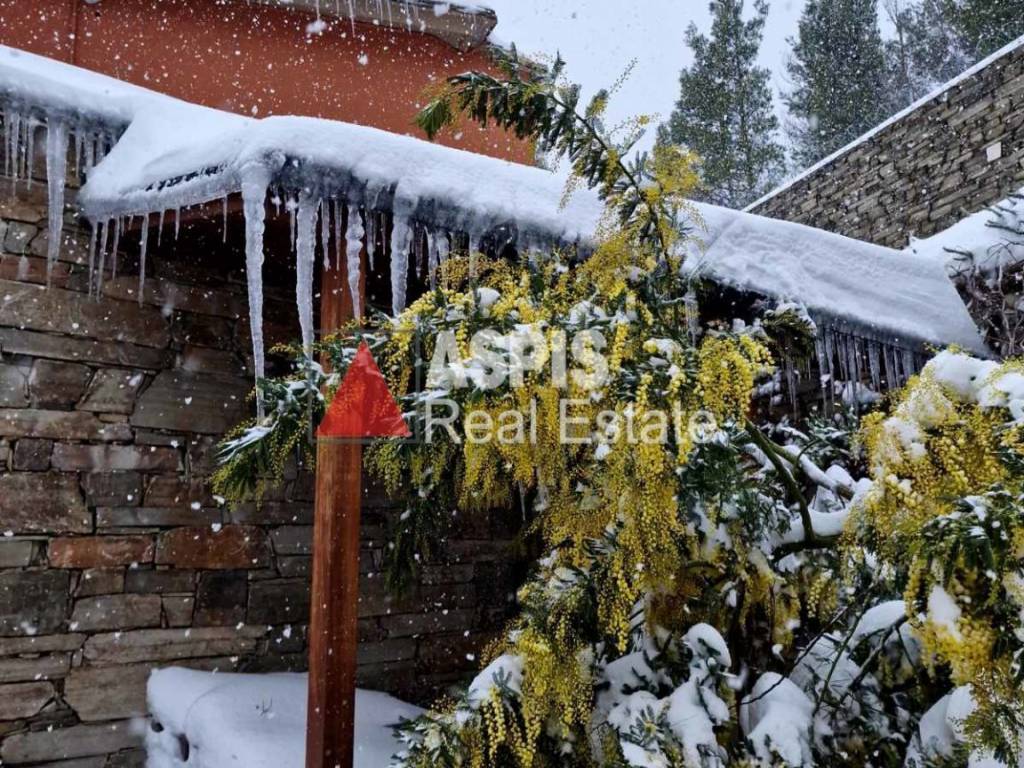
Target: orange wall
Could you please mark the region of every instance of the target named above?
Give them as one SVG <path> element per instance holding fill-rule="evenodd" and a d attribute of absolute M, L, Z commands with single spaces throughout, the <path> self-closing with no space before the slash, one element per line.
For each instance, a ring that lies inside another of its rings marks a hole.
<path fill-rule="evenodd" d="M 348 20 L 327 19 L 330 26 L 322 35 L 308 35 L 305 30 L 312 17 L 296 11 L 251 5 L 240 0 L 103 0 L 91 6 L 82 0 L 0 0 L 0 43 L 56 58 L 191 101 L 247 115 L 299 114 L 347 121 L 419 136 L 412 120 L 428 86 L 451 74 L 489 65 L 483 52 L 461 53 L 434 37 L 357 23 L 354 36 Z M 452 146 L 524 162 L 530 161 L 529 148 L 501 132 L 466 126 L 461 133 L 441 139 Z"/>

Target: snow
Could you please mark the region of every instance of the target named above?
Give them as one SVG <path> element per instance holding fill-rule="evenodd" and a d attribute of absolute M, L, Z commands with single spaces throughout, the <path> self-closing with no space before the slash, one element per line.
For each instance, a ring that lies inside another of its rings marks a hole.
<path fill-rule="evenodd" d="M 955 271 L 957 261 L 964 258 L 965 253 L 972 254 L 976 265 L 986 271 L 993 271 L 1011 262 L 1019 262 L 1024 256 L 1024 187 L 1016 194 L 997 204 L 986 208 L 969 216 L 943 231 L 924 239 L 914 240 L 905 251 L 919 257 L 942 265 L 951 271 Z"/>
<path fill-rule="evenodd" d="M 124 218 L 174 211 L 177 233 L 181 208 L 222 199 L 240 191 L 246 201 L 246 249 L 253 323 L 261 316 L 262 214 L 258 194 L 275 183 L 288 192 L 298 269 L 297 296 L 304 348 L 310 351 L 313 337 L 312 284 L 317 212 L 341 206 L 365 210 L 372 226 L 377 210 L 394 212 L 392 290 L 394 314 L 404 309 L 410 249 L 420 262 L 424 232 L 430 234 L 430 261 L 443 261 L 453 234 L 468 233 L 472 254 L 487 231 L 514 223 L 520 242 L 541 248 L 556 244 L 590 246 L 605 208 L 593 190 L 579 190 L 565 199 L 565 179 L 558 174 L 358 125 L 301 117 L 248 118 L 182 102 L 67 65 L 0 47 L 0 86 L 17 84 L 19 98 L 30 98 L 54 123 L 53 153 L 60 143 L 60 109 L 86 116 L 97 102 L 121 137 L 85 141 L 86 165 L 99 158 L 77 200 L 94 226 L 95 242 L 89 259 L 97 296 L 102 292 L 102 274 L 112 227 L 116 238 Z M 982 340 L 941 264 L 795 224 L 698 203 L 698 224 L 686 267 L 693 274 L 806 307 L 824 336 L 823 350 L 835 349 L 844 381 L 860 381 L 858 340 L 847 341 L 852 333 L 869 340 L 872 376 L 878 378 L 882 360 L 905 380 L 918 367 L 913 352 L 926 344 L 955 344 L 974 352 L 985 352 Z M 257 379 L 262 375 L 264 353 L 259 333 L 252 334 Z M 351 278 L 359 267 L 356 253 L 347 250 L 345 267 Z M 330 234 L 326 219 L 321 222 L 320 239 Z M 825 362 L 834 380 L 831 352 Z"/>
<path fill-rule="evenodd" d="M 303 674 L 244 674 L 214 673 L 172 668 L 152 672 L 148 687 L 149 712 L 164 730 L 149 729 L 146 740 L 149 768 L 299 768 L 304 765 L 307 676 Z M 391 725 L 420 715 L 422 711 L 379 692 L 357 691 L 355 768 L 382 768 L 401 747 L 393 737 Z M 187 761 L 182 759 L 181 737 L 187 740 L 190 754 Z"/>
<path fill-rule="evenodd" d="M 799 183 L 871 139 L 894 124 L 899 122 L 933 100 L 941 98 L 950 91 L 1000 59 L 1024 44 L 1024 35 L 978 62 L 954 78 L 938 87 L 915 102 L 890 117 L 850 143 L 816 163 L 749 205 L 745 210 L 749 212 L 754 210 L 764 203 Z"/>
<path fill-rule="evenodd" d="M 827 319 L 841 328 L 872 338 L 897 341 L 910 348 L 922 341 L 939 345 L 957 344 L 971 351 L 984 352 L 984 343 L 954 287 L 941 265 L 890 249 L 797 224 L 706 205 L 696 205 L 707 227 L 703 251 L 695 251 L 688 261 L 688 268 L 741 289 L 747 289 L 784 300 L 796 300 L 805 306 L 820 327 Z"/>
<path fill-rule="evenodd" d="M 814 710 L 814 704 L 798 685 L 774 672 L 769 672 L 762 675 L 755 684 L 751 692 L 740 704 L 740 724 L 757 757 L 767 765 L 777 764 L 776 756 L 789 766 L 793 767 L 811 765 L 810 735 Z"/>

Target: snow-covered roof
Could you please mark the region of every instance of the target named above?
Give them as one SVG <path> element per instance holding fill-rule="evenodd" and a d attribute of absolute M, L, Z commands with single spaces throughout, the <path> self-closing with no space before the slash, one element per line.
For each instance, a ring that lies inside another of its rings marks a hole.
<path fill-rule="evenodd" d="M 697 204 L 707 230 L 703 254 L 695 253 L 691 262 L 694 268 L 735 287 L 803 304 L 816 320 L 862 336 L 916 349 L 922 342 L 939 346 L 953 344 L 978 352 L 986 350 L 976 327 L 941 264 L 894 250 L 794 223 L 771 219 L 744 212 Z"/>
<path fill-rule="evenodd" d="M 406 244 L 414 222 L 433 232 L 464 232 L 475 242 L 495 227 L 513 225 L 521 245 L 590 243 L 604 209 L 594 191 L 577 190 L 563 206 L 564 178 L 554 173 L 357 125 L 299 117 L 249 118 L 189 104 L 66 65 L 0 48 L 0 84 L 14 84 L 21 101 L 51 114 L 51 93 L 58 118 L 67 110 L 105 110 L 106 116 L 129 124 L 112 150 L 90 173 L 78 199 L 85 215 L 97 223 L 194 205 L 241 192 L 260 204 L 245 209 L 259 216 L 267 185 L 277 185 L 304 199 L 313 214 L 297 217 L 312 228 L 320 201 L 391 211 Z M 711 206 L 696 206 L 705 223 L 704 249 L 690 261 L 715 280 L 782 300 L 802 302 L 817 319 L 910 348 L 931 344 L 957 344 L 974 351 L 984 350 L 981 339 L 940 264 L 804 226 Z M 262 223 L 257 230 L 248 225 L 253 247 L 262 250 Z M 298 246 L 311 253 L 312 234 L 299 233 Z M 405 283 L 395 283 L 396 309 L 401 303 Z"/>
<path fill-rule="evenodd" d="M 786 181 L 746 207 L 745 211 L 754 211 L 761 205 L 816 173 L 870 140 L 886 129 L 933 101 L 942 98 L 950 91 L 1011 52 L 1024 45 L 1024 36 L 1021 36 L 977 63 L 963 72 L 890 117 L 861 136 Z"/>
<path fill-rule="evenodd" d="M 1014 195 L 1001 202 L 973 214 L 947 229 L 927 238 L 912 241 L 905 252 L 950 269 L 956 272 L 957 262 L 962 261 L 969 255 L 974 264 L 984 270 L 994 270 L 1012 261 L 1017 263 L 1024 255 L 1024 187 Z"/>

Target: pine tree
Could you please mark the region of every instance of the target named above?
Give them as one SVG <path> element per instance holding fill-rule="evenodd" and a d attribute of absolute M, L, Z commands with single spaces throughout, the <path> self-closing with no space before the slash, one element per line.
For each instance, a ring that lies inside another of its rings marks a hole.
<path fill-rule="evenodd" d="M 768 8 L 764 0 L 756 0 L 754 18 L 743 20 L 744 0 L 714 0 L 709 4 L 714 18 L 710 37 L 702 35 L 693 24 L 686 32 L 686 43 L 694 51 L 695 63 L 680 74 L 680 97 L 670 118 L 659 130 L 659 140 L 685 146 L 701 157 L 703 186 L 701 196 L 714 203 L 740 209 L 777 183 L 783 170 L 784 153 L 776 138 L 778 121 L 773 111 L 768 70 L 755 65 Z"/>
<path fill-rule="evenodd" d="M 801 166 L 810 165 L 869 130 L 886 116 L 887 102 L 885 95 L 886 66 L 875 0 L 809 0 L 799 24 L 799 37 L 793 44 L 793 54 L 786 67 L 795 87 L 785 98 L 792 120 L 788 127 L 795 147 L 794 158 Z"/>
<path fill-rule="evenodd" d="M 887 110 L 892 114 L 907 106 L 967 69 L 975 61 L 966 43 L 947 15 L 946 0 L 883 0 L 882 7 L 894 31 L 892 38 L 885 41 Z"/>
<path fill-rule="evenodd" d="M 957 30 L 966 44 L 977 59 L 983 58 L 1007 44 L 1024 35 L 1024 4 L 1019 0 L 943 0 L 945 15 Z"/>

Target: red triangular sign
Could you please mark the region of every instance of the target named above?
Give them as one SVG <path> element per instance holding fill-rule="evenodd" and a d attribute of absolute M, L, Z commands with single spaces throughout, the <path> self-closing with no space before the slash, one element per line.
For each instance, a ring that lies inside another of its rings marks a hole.
<path fill-rule="evenodd" d="M 410 437 L 411 433 L 366 343 L 362 342 L 316 433 L 319 438 L 350 438 Z"/>

